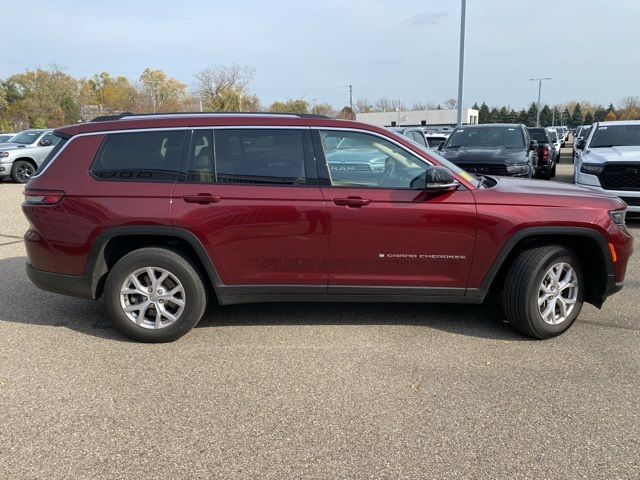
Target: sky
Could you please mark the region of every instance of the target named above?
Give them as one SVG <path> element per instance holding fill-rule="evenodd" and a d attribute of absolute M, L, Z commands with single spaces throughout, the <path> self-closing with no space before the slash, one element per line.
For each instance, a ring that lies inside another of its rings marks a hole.
<path fill-rule="evenodd" d="M 90 1 L 57 0 L 53 5 L 50 1 L 32 0 L 20 7 L 2 9 L 4 47 L 0 53 L 0 78 L 55 63 L 76 78 L 104 71 L 136 80 L 145 67 L 160 69 L 192 86 L 195 73 L 210 65 L 228 65 L 234 63 L 256 69 L 249 89 L 267 105 L 276 100 L 294 98 L 330 103 L 339 108 L 348 104 L 348 85 L 353 85 L 354 99 L 366 98 L 372 102 L 383 96 L 398 99 L 409 106 L 416 102 L 441 103 L 457 95 L 460 18 L 460 0 L 220 0 Z M 535 77 L 551 77 L 542 90 L 542 103 L 556 104 L 576 99 L 615 105 L 623 96 L 640 96 L 640 0 L 467 0 L 465 58 L 464 107 L 485 101 L 490 105 L 508 105 L 519 110 L 537 99 L 537 83 L 528 79 Z"/>

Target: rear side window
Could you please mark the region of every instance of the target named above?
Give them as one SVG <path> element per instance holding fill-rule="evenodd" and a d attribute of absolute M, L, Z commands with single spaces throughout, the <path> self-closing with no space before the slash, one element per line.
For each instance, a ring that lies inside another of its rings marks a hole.
<path fill-rule="evenodd" d="M 91 171 L 97 179 L 117 181 L 171 182 L 176 180 L 181 167 L 181 159 L 186 132 L 182 129 L 173 131 L 151 131 L 127 133 L 117 133 L 107 134 L 93 164 Z"/>
<path fill-rule="evenodd" d="M 65 138 L 58 134 L 54 132 L 47 134 L 47 138 L 51 139 L 54 146 L 47 156 L 38 168 L 37 173 L 42 172 L 51 162 L 58 152 L 62 149 L 69 139 Z"/>
<path fill-rule="evenodd" d="M 216 129 L 214 135 L 215 169 L 217 183 L 269 184 L 286 185 L 307 185 L 305 166 L 305 150 L 302 130 L 290 129 Z M 206 165 L 204 160 L 198 164 Z"/>

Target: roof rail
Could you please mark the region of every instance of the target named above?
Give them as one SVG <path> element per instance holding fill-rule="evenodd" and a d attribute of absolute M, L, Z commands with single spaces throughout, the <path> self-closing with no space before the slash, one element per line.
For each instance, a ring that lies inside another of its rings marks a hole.
<path fill-rule="evenodd" d="M 156 113 L 149 113 L 137 114 L 129 112 L 125 112 L 120 114 L 100 116 L 94 118 L 90 122 L 114 121 L 129 118 L 133 119 L 146 117 L 151 118 L 155 117 L 160 118 L 186 116 L 268 116 L 277 116 L 297 118 L 304 118 L 329 119 L 330 117 L 323 115 L 309 114 L 270 112 L 178 112 Z"/>

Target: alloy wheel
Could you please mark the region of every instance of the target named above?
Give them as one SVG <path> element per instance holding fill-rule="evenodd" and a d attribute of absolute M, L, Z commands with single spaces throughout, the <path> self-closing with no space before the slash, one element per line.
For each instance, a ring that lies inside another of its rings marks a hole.
<path fill-rule="evenodd" d="M 543 277 L 538 293 L 538 309 L 541 316 L 545 323 L 552 325 L 557 325 L 562 323 L 567 320 L 574 308 L 578 298 L 578 279 L 574 268 L 568 263 L 560 262 L 550 267 Z"/>

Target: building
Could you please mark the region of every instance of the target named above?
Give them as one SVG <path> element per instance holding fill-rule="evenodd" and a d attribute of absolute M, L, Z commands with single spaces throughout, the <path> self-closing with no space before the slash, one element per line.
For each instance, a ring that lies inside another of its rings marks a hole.
<path fill-rule="evenodd" d="M 384 127 L 411 126 L 455 126 L 457 123 L 457 110 L 453 109 L 437 109 L 435 110 L 405 111 L 371 112 L 369 113 L 356 113 L 356 121 Z M 462 109 L 462 124 L 478 124 L 478 110 L 472 109 Z"/>

